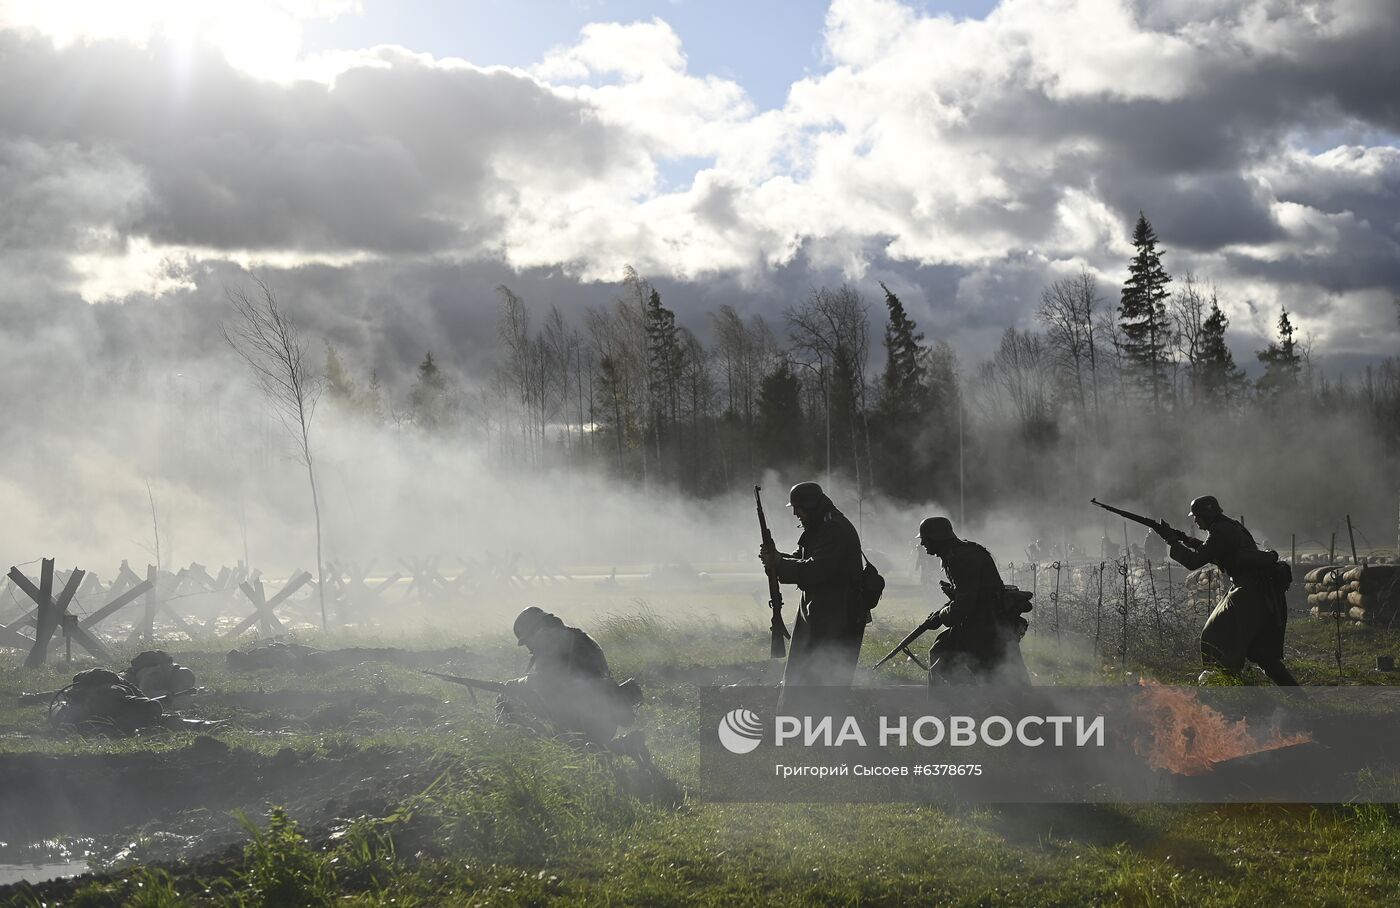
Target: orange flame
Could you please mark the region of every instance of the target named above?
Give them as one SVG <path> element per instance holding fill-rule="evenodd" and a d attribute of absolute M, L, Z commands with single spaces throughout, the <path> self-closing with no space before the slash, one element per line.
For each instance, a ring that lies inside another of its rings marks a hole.
<path fill-rule="evenodd" d="M 1231 720 L 1199 700 L 1194 692 L 1186 689 L 1169 687 L 1144 680 L 1134 706 L 1135 712 L 1147 722 L 1151 732 L 1150 744 L 1139 737 L 1134 743 L 1135 750 L 1146 758 L 1149 766 L 1182 775 L 1200 775 L 1210 772 L 1217 763 L 1251 754 L 1309 742 L 1313 737 L 1307 733 L 1284 735 L 1275 727 L 1266 740 L 1261 741 L 1249 732 L 1245 719 Z"/>

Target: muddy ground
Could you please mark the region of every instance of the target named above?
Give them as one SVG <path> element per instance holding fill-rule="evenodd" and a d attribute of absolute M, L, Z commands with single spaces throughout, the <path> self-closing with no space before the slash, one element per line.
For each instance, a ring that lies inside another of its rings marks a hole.
<path fill-rule="evenodd" d="M 92 840 L 95 854 L 105 859 L 156 861 L 188 860 L 246 839 L 236 818 L 237 810 L 261 819 L 270 804 L 284 805 L 293 817 L 315 827 L 339 818 L 383 814 L 394 802 L 423 791 L 453 763 L 450 757 L 412 749 L 346 747 L 339 753 L 309 753 L 286 748 L 270 756 L 231 746 L 211 736 L 198 736 L 187 748 L 154 752 L 62 755 L 22 754 L 0 755 L 0 826 L 18 841 L 42 841 L 77 835 Z"/>
<path fill-rule="evenodd" d="M 474 654 L 460 647 L 431 650 L 359 647 L 327 652 L 317 665 L 289 666 L 300 689 L 264 689 L 287 679 L 264 672 L 230 672 L 238 687 L 217 681 L 175 706 L 183 715 L 224 720 L 228 724 L 205 735 L 174 737 L 158 728 L 148 735 L 162 747 L 103 753 L 0 753 L 0 863 L 45 863 L 69 859 L 105 863 L 226 863 L 236 860 L 247 837 L 240 814 L 262 825 L 272 804 L 281 806 L 305 828 L 326 834 L 358 816 L 382 816 L 396 804 L 425 790 L 456 761 L 442 752 L 441 740 L 461 719 L 465 690 L 436 682 L 437 692 L 410 692 L 377 685 L 371 690 L 317 689 L 318 680 L 364 664 L 383 663 L 402 668 L 453 671 L 474 661 Z M 35 718 L 42 706 L 21 706 L 18 725 L 0 724 L 0 731 L 20 738 L 36 734 L 70 742 Z M 438 747 L 373 746 L 374 739 L 408 740 L 420 732 L 438 732 Z M 173 652 L 178 662 L 198 666 L 221 666 L 224 652 Z M 8 904 L 28 889 L 23 884 L 0 888 L 0 904 Z M 70 890 L 68 880 L 42 884 L 45 892 Z M 292 745 L 273 750 L 283 739 Z"/>

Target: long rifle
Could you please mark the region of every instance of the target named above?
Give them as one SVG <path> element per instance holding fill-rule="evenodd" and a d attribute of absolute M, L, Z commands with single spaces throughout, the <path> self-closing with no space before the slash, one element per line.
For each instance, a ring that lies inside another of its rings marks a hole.
<path fill-rule="evenodd" d="M 506 691 L 506 685 L 502 682 L 476 679 L 431 671 L 423 670 L 422 673 L 473 689 L 491 692 L 500 693 Z"/>
<path fill-rule="evenodd" d="M 158 702 L 169 702 L 179 697 L 205 692 L 205 688 L 199 687 L 193 687 L 179 691 L 171 692 L 148 698 Z"/>
<path fill-rule="evenodd" d="M 21 705 L 50 702 L 58 695 L 70 689 L 73 685 L 69 685 L 62 688 L 47 691 L 31 692 L 19 692 L 17 702 Z M 206 692 L 204 687 L 194 687 L 178 691 L 159 695 L 148 699 L 159 702 L 170 701 L 178 697 Z"/>
<path fill-rule="evenodd" d="M 1170 544 L 1177 543 L 1193 548 L 1201 546 L 1201 541 L 1173 527 L 1161 519 L 1154 519 L 1102 503 L 1095 498 L 1091 498 L 1091 504 L 1131 521 L 1147 527 L 1155 532 Z"/>
<path fill-rule="evenodd" d="M 769 607 L 771 612 L 770 631 L 770 658 L 781 659 L 787 657 L 785 641 L 791 637 L 782 617 L 783 599 L 775 567 L 765 566 L 769 595 Z M 761 542 L 763 547 L 769 549 L 774 548 L 773 538 L 767 523 L 760 495 L 761 487 L 756 484 L 754 491 L 757 514 L 761 532 Z"/>
<path fill-rule="evenodd" d="M 506 685 L 502 682 L 476 679 L 425 670 L 419 670 L 424 674 L 467 687 L 471 702 L 476 705 L 478 701 L 476 695 L 477 690 L 502 694 L 506 692 Z"/>
<path fill-rule="evenodd" d="M 901 652 L 927 672 L 928 666 L 907 648 L 919 637 L 925 633 L 941 626 L 943 622 L 938 616 L 938 611 L 930 614 L 926 620 L 917 627 L 888 653 L 873 666 L 872 671 L 877 670 Z"/>

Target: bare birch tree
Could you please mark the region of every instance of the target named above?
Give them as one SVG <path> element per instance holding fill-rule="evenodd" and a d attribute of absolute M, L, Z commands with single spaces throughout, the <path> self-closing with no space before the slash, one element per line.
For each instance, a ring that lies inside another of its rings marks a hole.
<path fill-rule="evenodd" d="M 1087 412 L 1092 397 L 1096 414 L 1098 410 L 1097 368 L 1094 344 L 1094 317 L 1098 308 L 1099 299 L 1096 278 L 1085 269 L 1075 278 L 1058 280 L 1042 292 L 1042 300 L 1037 315 L 1047 328 L 1046 340 L 1049 345 L 1062 392 L 1070 396 L 1081 416 Z"/>
<path fill-rule="evenodd" d="M 869 434 L 866 422 L 865 371 L 869 351 L 868 308 L 856 290 L 846 285 L 833 290 L 824 287 L 815 291 L 800 306 L 790 307 L 785 314 L 794 353 L 804 365 L 817 374 L 828 415 L 827 444 L 827 468 L 830 472 L 832 435 L 851 438 L 851 464 L 858 492 L 863 491 L 872 480 L 869 467 Z M 866 440 L 865 447 L 866 470 L 862 474 L 860 437 L 863 431 Z M 833 419 L 838 425 L 832 430 Z"/>
<path fill-rule="evenodd" d="M 256 294 L 251 296 L 241 287 L 225 289 L 234 310 L 233 321 L 222 326 L 223 336 L 236 353 L 248 364 L 280 423 L 292 439 L 297 456 L 306 469 L 315 519 L 317 586 L 323 632 L 327 629 L 325 594 L 322 524 L 311 439 L 312 421 L 323 385 L 309 363 L 305 346 L 295 322 L 278 302 L 270 286 L 255 275 Z"/>

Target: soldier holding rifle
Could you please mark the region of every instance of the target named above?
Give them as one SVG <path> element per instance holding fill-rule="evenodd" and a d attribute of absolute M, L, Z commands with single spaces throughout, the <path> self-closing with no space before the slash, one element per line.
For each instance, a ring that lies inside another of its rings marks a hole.
<path fill-rule="evenodd" d="M 1210 614 L 1201 632 L 1200 647 L 1204 666 L 1202 681 L 1216 668 L 1237 675 L 1247 660 L 1256 663 L 1276 685 L 1294 686 L 1298 683 L 1283 663 L 1283 647 L 1287 615 L 1284 593 L 1292 577 L 1288 565 L 1280 561 L 1276 552 L 1260 550 L 1245 525 L 1226 516 L 1216 498 L 1207 494 L 1191 501 L 1189 512 L 1196 525 L 1209 534 L 1204 542 L 1168 525 L 1164 520 L 1154 520 L 1090 500 L 1093 504 L 1152 529 L 1168 543 L 1171 557 L 1191 571 L 1213 563 L 1231 580 L 1232 587 Z"/>
<path fill-rule="evenodd" d="M 1027 626 L 1018 597 L 1009 597 L 992 555 L 982 545 L 957 537 L 948 518 L 931 516 L 920 523 L 919 537 L 927 552 L 938 557 L 949 580 L 940 583 L 950 602 L 932 614 L 920 629 L 948 628 L 935 642 L 929 652 L 929 683 L 966 681 L 1028 684 L 1030 679 L 1018 644 Z"/>
<path fill-rule="evenodd" d="M 531 657 L 526 676 L 503 684 L 502 713 L 509 713 L 522 707 L 533 715 L 549 719 L 564 729 L 580 732 L 590 740 L 604 744 L 612 739 L 619 725 L 630 724 L 634 719 L 633 710 L 640 701 L 640 692 L 634 681 L 625 689 L 614 680 L 601 647 L 583 630 L 567 625 L 557 616 L 533 606 L 522 611 L 515 620 L 513 630 L 519 646 L 526 647 Z"/>
<path fill-rule="evenodd" d="M 584 740 L 633 757 L 645 765 L 651 762 L 640 730 L 617 736 L 619 727 L 636 723 L 635 710 L 642 700 L 640 685 L 631 677 L 619 684 L 614 680 L 601 647 L 584 630 L 564 624 L 560 618 L 532 605 L 518 615 L 512 627 L 518 644 L 530 652 L 530 660 L 525 677 L 503 682 L 477 679 L 430 671 L 423 673 L 473 689 L 497 693 L 496 714 L 499 721 L 545 733 L 554 730 L 580 735 Z"/>
<path fill-rule="evenodd" d="M 759 554 L 766 570 L 780 582 L 797 585 L 803 593 L 795 622 L 783 682 L 784 687 L 850 685 L 870 615 L 860 590 L 863 565 L 859 533 L 815 482 L 801 482 L 791 488 L 789 504 L 803 528 L 795 554 L 779 553 L 769 537 L 762 543 Z"/>

